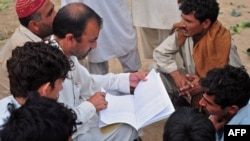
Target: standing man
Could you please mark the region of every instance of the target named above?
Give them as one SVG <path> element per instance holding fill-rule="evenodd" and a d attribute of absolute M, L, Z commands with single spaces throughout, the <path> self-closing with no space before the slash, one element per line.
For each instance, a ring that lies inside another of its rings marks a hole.
<path fill-rule="evenodd" d="M 166 88 L 176 107 L 191 103 L 192 107 L 199 108 L 198 102 L 201 97 L 202 90 L 198 82 L 199 77 L 204 77 L 209 70 L 214 68 L 223 67 L 228 64 L 235 66 L 242 66 L 241 61 L 238 55 L 236 47 L 231 37 L 230 33 L 217 19 L 219 11 L 219 5 L 216 0 L 183 0 L 180 6 L 182 20 L 180 23 L 176 23 L 173 28 L 173 33 L 155 49 L 153 55 L 155 68 L 163 74 L 162 77 L 165 82 Z M 177 61 L 176 56 L 177 53 L 181 54 L 182 61 Z M 184 98 L 179 96 L 179 94 L 184 95 Z M 185 74 L 189 74 L 187 78 Z M 195 78 L 194 76 L 190 74 L 195 74 Z"/>
<path fill-rule="evenodd" d="M 52 24 L 55 14 L 56 16 L 56 12 L 54 9 L 54 4 L 49 0 L 17 0 L 16 3 L 16 7 L 15 5 L 17 15 L 19 19 L 20 25 L 15 31 L 8 41 L 7 42 L 3 47 L 0 52 L 0 99 L 9 95 L 10 95 L 10 89 L 7 69 L 6 66 L 6 61 L 11 57 L 11 53 L 13 49 L 14 49 L 18 46 L 23 46 L 25 42 L 30 41 L 35 42 L 40 41 L 53 33 L 52 28 Z"/>
<path fill-rule="evenodd" d="M 104 75 L 91 75 L 85 67 L 78 62 L 78 58 L 84 58 L 92 48 L 96 48 L 98 36 L 102 25 L 102 20 L 99 15 L 90 8 L 82 3 L 70 3 L 60 9 L 53 22 L 53 30 L 55 35 L 53 41 L 58 44 L 66 56 L 74 62 L 75 68 L 68 73 L 69 79 L 66 79 L 63 84 L 64 88 L 60 93 L 59 101 L 64 103 L 70 107 L 76 112 L 78 120 L 84 124 L 78 126 L 77 132 L 73 136 L 73 141 L 81 141 L 85 140 L 98 141 L 132 141 L 138 137 L 138 134 L 136 130 L 127 124 L 119 124 L 108 130 L 104 131 L 99 128 L 98 112 L 106 108 L 108 103 L 106 102 L 104 93 L 100 92 L 102 87 L 109 92 L 131 93 L 137 85 L 139 81 L 144 80 L 147 72 L 126 73 L 116 74 L 111 73 Z"/>
<path fill-rule="evenodd" d="M 244 68 L 239 68 L 231 66 L 225 66 L 227 67 L 213 69 L 207 73 L 206 77 L 200 79 L 201 86 L 205 88 L 204 94 L 199 103 L 210 115 L 210 119 L 213 123 L 217 131 L 217 141 L 224 141 L 224 130 L 223 125 L 250 125 L 250 78 L 247 72 Z"/>
<path fill-rule="evenodd" d="M 161 44 L 161 42 L 165 40 L 169 35 L 171 30 L 174 23 L 178 22 L 181 18 L 177 0 L 131 0 L 132 4 L 132 6 L 133 24 L 137 27 L 139 27 L 139 33 L 141 37 L 143 53 L 144 53 L 144 58 L 149 59 L 153 59 L 153 50 Z"/>

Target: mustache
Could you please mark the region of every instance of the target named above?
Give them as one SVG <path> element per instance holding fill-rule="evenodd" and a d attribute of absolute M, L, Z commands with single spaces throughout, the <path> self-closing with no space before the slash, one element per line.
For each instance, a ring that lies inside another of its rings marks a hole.
<path fill-rule="evenodd" d="M 181 27 L 179 28 L 186 31 L 187 30 L 186 27 Z"/>

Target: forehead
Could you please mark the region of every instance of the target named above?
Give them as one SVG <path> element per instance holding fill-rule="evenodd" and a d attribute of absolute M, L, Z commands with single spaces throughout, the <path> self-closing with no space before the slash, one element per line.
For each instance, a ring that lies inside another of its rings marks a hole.
<path fill-rule="evenodd" d="M 181 17 L 185 20 L 192 21 L 199 21 L 199 20 L 195 18 L 193 11 L 192 13 L 187 14 L 181 13 Z"/>
<path fill-rule="evenodd" d="M 203 95 L 203 98 L 208 104 L 213 105 L 218 105 L 216 104 L 215 104 L 214 100 L 215 102 L 215 97 L 213 96 L 207 95 L 205 92 Z"/>
<path fill-rule="evenodd" d="M 38 9 L 38 12 L 43 15 L 43 14 L 47 14 L 51 9 L 51 7 L 52 9 L 54 5 L 50 0 L 46 0 L 44 4 Z"/>
<path fill-rule="evenodd" d="M 100 29 L 101 28 L 100 25 L 98 25 L 97 21 L 94 19 L 90 19 L 92 20 L 89 20 L 86 26 L 84 33 L 84 35 L 91 36 L 98 36 Z"/>

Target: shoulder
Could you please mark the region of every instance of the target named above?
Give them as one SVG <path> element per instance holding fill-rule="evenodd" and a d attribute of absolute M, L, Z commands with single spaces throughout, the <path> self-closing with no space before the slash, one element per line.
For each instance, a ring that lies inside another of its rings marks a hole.
<path fill-rule="evenodd" d="M 3 47 L 4 48 L 14 49 L 15 48 L 18 46 L 20 46 L 24 45 L 24 43 L 28 41 L 32 41 L 28 36 L 24 36 L 24 32 L 26 31 L 23 31 L 21 27 L 17 27 L 15 31 L 11 36 Z"/>
<path fill-rule="evenodd" d="M 9 117 L 10 113 L 8 109 L 8 105 L 11 104 L 12 104 L 17 107 L 19 107 L 19 105 L 17 105 L 17 101 L 15 100 L 13 96 L 9 96 L 7 97 L 6 97 L 0 100 L 0 110 L 1 108 L 0 113 L 0 126 L 1 126 L 4 124 L 8 117 Z M 1 130 L 1 127 L 0 128 Z"/>
<path fill-rule="evenodd" d="M 3 113 L 5 108 L 6 110 L 9 103 L 12 104 L 16 105 L 15 106 L 15 107 L 19 107 L 20 106 L 13 96 L 11 95 L 12 96 L 8 96 L 0 100 L 0 110 L 1 108 L 0 113 Z"/>

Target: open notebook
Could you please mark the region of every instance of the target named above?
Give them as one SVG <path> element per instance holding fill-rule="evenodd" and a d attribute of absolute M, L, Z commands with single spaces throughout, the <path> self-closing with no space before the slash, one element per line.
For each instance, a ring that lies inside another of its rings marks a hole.
<path fill-rule="evenodd" d="M 126 123 L 132 126 L 137 130 L 146 126 L 153 123 L 169 117 L 172 112 L 174 112 L 174 108 L 166 90 L 164 86 L 158 73 L 154 69 L 149 72 L 147 76 L 147 81 L 141 81 L 136 88 L 133 95 L 124 95 L 120 96 L 112 95 L 108 93 L 106 95 L 106 100 L 108 101 L 108 105 L 107 109 L 100 111 L 100 118 L 99 127 L 104 127 L 116 123 Z"/>

